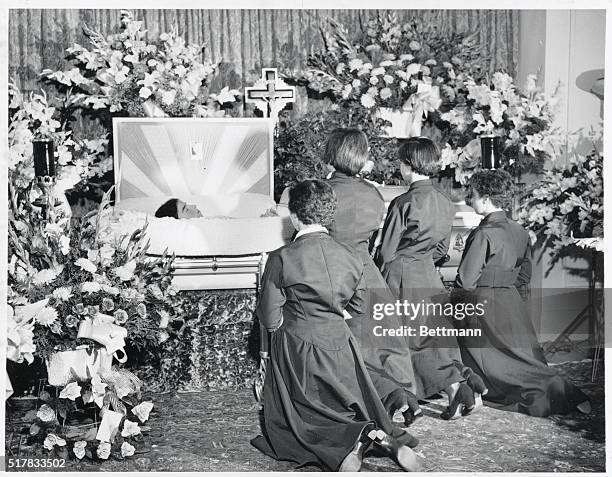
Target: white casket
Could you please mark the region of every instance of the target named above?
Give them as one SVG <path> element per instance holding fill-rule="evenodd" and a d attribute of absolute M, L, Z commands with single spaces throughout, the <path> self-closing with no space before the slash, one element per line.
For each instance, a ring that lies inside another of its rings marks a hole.
<path fill-rule="evenodd" d="M 149 255 L 161 255 L 165 249 L 176 255 L 175 286 L 183 290 L 204 289 L 251 288 L 257 286 L 257 278 L 266 253 L 286 244 L 294 231 L 286 217 L 264 216 L 277 208 L 273 198 L 273 124 L 269 119 L 233 118 L 114 118 L 113 123 L 116 198 L 111 228 L 117 236 L 148 223 Z M 187 219 L 155 218 L 155 211 L 170 198 L 176 198 L 198 207 L 204 217 Z"/>

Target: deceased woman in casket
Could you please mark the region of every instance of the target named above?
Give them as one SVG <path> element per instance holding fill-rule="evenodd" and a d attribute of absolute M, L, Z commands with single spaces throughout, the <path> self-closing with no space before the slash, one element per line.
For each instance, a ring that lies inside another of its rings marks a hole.
<path fill-rule="evenodd" d="M 181 200 L 176 198 L 171 198 L 158 208 L 154 216 L 158 218 L 165 217 L 171 217 L 176 219 L 204 217 L 203 215 L 196 205 L 192 204 L 188 204 Z"/>

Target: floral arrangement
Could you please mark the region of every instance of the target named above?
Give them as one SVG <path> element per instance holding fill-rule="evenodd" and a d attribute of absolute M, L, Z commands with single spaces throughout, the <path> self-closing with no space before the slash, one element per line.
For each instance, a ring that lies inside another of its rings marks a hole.
<path fill-rule="evenodd" d="M 503 167 L 519 175 L 526 172 L 540 172 L 546 159 L 553 159 L 562 152 L 567 137 L 552 125 L 559 97 L 556 93 L 548 99 L 537 85 L 536 75 L 529 75 L 523 88 L 523 92 L 518 92 L 511 76 L 501 72 L 495 72 L 490 78 L 486 77 L 479 81 L 468 75 L 458 75 L 446 91 L 453 97 L 453 105 L 451 109 L 441 108 L 434 123 L 439 131 L 438 140 L 445 145 L 442 150 L 442 166 L 455 169 L 455 179 L 463 185 L 479 165 L 481 152 L 480 143 L 480 135 L 495 135 L 501 138 L 501 163 Z"/>
<path fill-rule="evenodd" d="M 31 363 L 35 356 L 47 361 L 47 368 L 60 351 L 86 348 L 85 352 L 94 356 L 105 351 L 95 336 L 80 336 L 81 325 L 88 320 L 94 322 L 104 317 L 105 323 L 125 332 L 127 343 L 121 342 L 120 347 L 126 354 L 139 353 L 147 358 L 158 355 L 165 342 L 178 334 L 174 312 L 172 301 L 177 291 L 172 287 L 170 268 L 174 259 L 165 255 L 155 259 L 146 258 L 145 229 L 138 229 L 133 234 L 110 241 L 101 239 L 100 232 L 104 215 L 109 212 L 110 191 L 105 195 L 98 211 L 83 218 L 78 224 L 59 214 L 46 221 L 41 220 L 27 198 L 27 190 L 14 189 L 10 184 L 8 295 L 9 313 L 9 358 L 18 362 L 25 360 Z M 71 376 L 54 399 L 48 391 L 39 392 L 39 398 L 45 403 L 38 411 L 30 428 L 31 440 L 40 441 L 49 452 L 66 457 L 107 459 L 111 453 L 120 458 L 133 455 L 147 429 L 138 426 L 147 420 L 153 403 L 140 401 L 142 382 L 125 368 L 107 366 L 88 366 L 86 377 L 70 369 Z M 112 355 L 107 342 L 106 352 Z M 71 442 L 71 454 L 67 451 Z"/>
<path fill-rule="evenodd" d="M 8 134 L 9 156 L 8 164 L 9 182 L 19 189 L 29 188 L 34 178 L 32 141 L 36 136 L 52 139 L 56 145 L 57 163 L 57 179 L 56 189 L 63 192 L 72 188 L 77 184 L 103 175 L 112 168 L 112 161 L 105 154 L 108 141 L 107 136 L 97 139 L 89 139 L 75 136 L 62 119 L 59 110 L 48 103 L 46 92 L 32 93 L 26 98 L 14 83 L 9 83 L 9 123 Z"/>
<path fill-rule="evenodd" d="M 579 137 L 573 137 L 572 142 L 575 146 L 574 152 L 569 158 L 568 164 L 564 166 L 557 166 L 545 172 L 542 180 L 533 185 L 529 195 L 522 205 L 518 221 L 528 229 L 533 244 L 540 239 L 544 245 L 552 245 L 553 255 L 561 253 L 562 248 L 576 244 L 578 238 L 603 238 L 603 155 L 600 153 L 603 135 L 603 126 L 580 132 Z M 590 152 L 585 154 L 579 153 L 585 143 L 590 144 Z"/>
<path fill-rule="evenodd" d="M 141 425 L 148 420 L 154 403 L 147 401 L 140 402 L 139 380 L 128 371 L 113 368 L 112 372 L 102 376 L 97 374 L 88 382 L 71 381 L 58 393 L 42 388 L 38 396 L 40 407 L 27 413 L 23 420 L 31 423 L 29 429 L 29 440 L 31 444 L 41 444 L 47 455 L 81 460 L 86 457 L 90 460 L 98 461 L 107 460 L 111 455 L 118 460 L 133 456 L 136 452 L 146 447 L 145 436 L 151 428 Z"/>
<path fill-rule="evenodd" d="M 78 225 L 70 227 L 64 218 L 45 223 L 36 219 L 28 201 L 13 194 L 9 222 L 9 303 L 16 305 L 41 304 L 34 317 L 35 342 L 38 354 L 45 359 L 56 350 L 73 349 L 79 344 L 77 337 L 79 325 L 84 318 L 94 318 L 100 314 L 112 316 L 114 324 L 126 327 L 131 345 L 138 349 L 154 348 L 169 337 L 167 330 L 173 318 L 171 300 L 176 291 L 171 284 L 171 257 L 163 256 L 154 260 L 146 258 L 145 229 L 138 229 L 130 236 L 112 243 L 101 240 L 99 233 L 102 215 L 108 211 L 109 190 L 98 212 L 82 219 Z"/>
<path fill-rule="evenodd" d="M 226 108 L 236 102 L 239 92 L 225 87 L 217 94 L 209 94 L 210 79 L 219 65 L 202 59 L 202 46 L 193 44 L 186 44 L 184 39 L 176 33 L 161 33 L 158 38 L 148 39 L 142 21 L 136 21 L 130 11 L 122 10 L 122 31 L 107 38 L 89 29 L 84 29 L 91 46 L 87 48 L 77 44 L 67 49 L 68 68 L 60 71 L 43 70 L 41 74 L 43 81 L 53 85 L 67 96 L 63 103 L 73 110 L 78 108 L 88 111 L 107 111 L 111 113 L 127 112 L 130 116 L 162 115 L 175 116 L 224 116 Z"/>
<path fill-rule="evenodd" d="M 333 20 L 328 19 L 332 31 L 322 30 L 326 49 L 309 57 L 309 68 L 303 75 L 310 88 L 320 93 L 329 93 L 338 101 L 352 101 L 367 109 L 384 107 L 409 111 L 421 110 L 425 114 L 438 108 L 440 104 L 440 87 L 455 76 L 455 68 L 460 65 L 474 65 L 476 54 L 473 38 L 460 35 L 444 36 L 431 27 L 416 22 L 399 24 L 395 12 L 383 17 L 379 16 L 368 22 L 356 44 L 351 41 L 345 28 Z"/>
<path fill-rule="evenodd" d="M 480 135 L 495 134 L 502 138 L 502 166 L 517 174 L 540 170 L 545 160 L 556 155 L 565 139 L 552 125 L 558 95 L 548 99 L 537 86 L 535 76 L 529 76 L 523 93 L 518 92 L 512 78 L 503 72 L 485 73 L 481 65 L 488 58 L 483 58 L 474 37 L 457 34 L 443 34 L 434 27 L 415 23 L 401 24 L 394 13 L 369 20 L 355 42 L 350 39 L 345 28 L 333 20 L 328 21 L 332 29 L 322 29 L 325 49 L 308 57 L 308 70 L 294 74 L 294 81 L 305 83 L 312 92 L 329 97 L 339 111 L 346 111 L 344 125 L 370 123 L 368 134 L 370 138 L 383 135 L 395 113 L 386 111 L 386 107 L 406 115 L 407 135 L 426 135 L 440 145 L 442 150 L 442 166 L 452 173 L 456 181 L 465 184 L 480 162 Z M 376 164 L 369 178 L 384 182 L 400 182 L 393 144 L 389 141 L 379 148 L 382 154 L 374 156 Z M 354 122 L 353 116 L 365 116 L 366 121 Z"/>

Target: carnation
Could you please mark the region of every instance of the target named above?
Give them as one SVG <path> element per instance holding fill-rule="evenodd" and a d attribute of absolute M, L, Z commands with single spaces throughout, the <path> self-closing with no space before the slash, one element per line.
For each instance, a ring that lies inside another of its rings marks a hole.
<path fill-rule="evenodd" d="M 72 295 L 72 290 L 70 286 L 65 286 L 67 287 L 60 287 L 55 289 L 52 294 L 53 298 L 57 301 L 61 301 L 64 302 L 69 300 Z"/>
<path fill-rule="evenodd" d="M 390 88 L 386 87 L 380 91 L 380 95 L 381 99 L 385 100 L 391 97 L 392 96 L 392 92 Z"/>
<path fill-rule="evenodd" d="M 108 312 L 113 310 L 114 308 L 114 301 L 108 298 L 104 298 L 102 302 L 102 310 Z"/>
<path fill-rule="evenodd" d="M 32 280 L 34 285 L 45 285 L 51 282 L 57 278 L 57 275 L 55 271 L 51 269 L 46 269 L 38 272 L 33 276 Z"/>
<path fill-rule="evenodd" d="M 35 317 L 37 323 L 45 326 L 49 326 L 53 325 L 58 318 L 57 312 L 54 308 L 50 307 L 44 307 Z"/>
<path fill-rule="evenodd" d="M 373 97 L 368 94 L 365 94 L 361 96 L 360 101 L 363 106 L 368 109 L 373 107 L 377 104 L 376 103 Z"/>
<path fill-rule="evenodd" d="M 81 291 L 84 293 L 89 293 L 89 294 L 98 292 L 101 290 L 101 286 L 99 283 L 95 282 L 84 282 L 81 287 Z"/>

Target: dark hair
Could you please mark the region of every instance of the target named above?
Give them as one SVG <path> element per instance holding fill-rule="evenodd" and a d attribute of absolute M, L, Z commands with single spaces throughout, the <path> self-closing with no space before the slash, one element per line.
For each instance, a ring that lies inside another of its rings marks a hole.
<path fill-rule="evenodd" d="M 331 164 L 339 171 L 352 176 L 356 175 L 364 166 L 368 158 L 368 141 L 366 135 L 361 130 L 353 128 L 339 128 L 332 131 L 329 135 L 326 144 L 323 158 L 324 162 Z"/>
<path fill-rule="evenodd" d="M 431 176 L 437 174 L 440 169 L 439 159 L 440 155 L 438 148 L 429 138 L 423 137 L 413 137 L 404 141 L 398 149 L 398 156 L 400 161 L 408 166 L 415 172 L 422 175 Z"/>
<path fill-rule="evenodd" d="M 180 199 L 175 198 L 171 198 L 158 208 L 155 213 L 155 217 L 161 218 L 162 217 L 172 217 L 178 219 L 178 200 Z"/>
<path fill-rule="evenodd" d="M 290 189 L 288 206 L 291 213 L 295 213 L 298 219 L 303 223 L 307 225 L 313 224 L 328 225 L 333 221 L 337 205 L 337 198 L 331 186 L 325 182 L 318 180 L 305 180 L 297 184 Z"/>
<path fill-rule="evenodd" d="M 511 205 L 514 192 L 514 185 L 512 176 L 506 171 L 499 169 L 493 170 L 481 170 L 475 173 L 471 176 L 469 185 L 471 190 L 477 191 L 479 196 L 484 197 L 488 197 L 495 206 L 506 209 Z"/>

